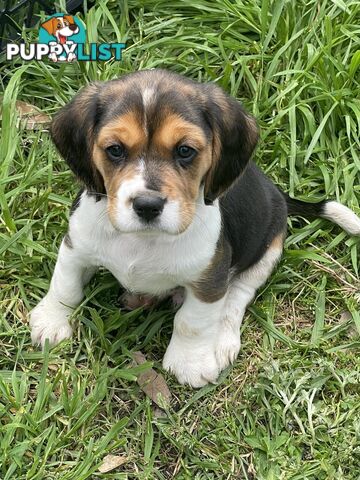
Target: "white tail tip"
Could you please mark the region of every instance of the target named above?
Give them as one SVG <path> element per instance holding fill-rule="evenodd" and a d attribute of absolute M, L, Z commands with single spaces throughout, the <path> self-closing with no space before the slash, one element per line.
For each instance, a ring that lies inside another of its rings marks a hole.
<path fill-rule="evenodd" d="M 337 224 L 347 232 L 352 235 L 360 235 L 360 218 L 352 210 L 345 206 L 335 201 L 328 201 L 323 208 L 323 212 L 321 215 L 321 217 L 329 220 Z"/>

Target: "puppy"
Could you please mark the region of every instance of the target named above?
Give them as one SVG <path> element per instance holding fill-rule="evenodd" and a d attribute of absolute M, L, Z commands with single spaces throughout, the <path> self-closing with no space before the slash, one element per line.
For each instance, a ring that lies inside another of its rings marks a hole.
<path fill-rule="evenodd" d="M 360 235 L 360 219 L 348 208 L 334 201 L 310 204 L 292 199 L 278 189 L 250 160 L 258 139 L 258 130 L 254 118 L 245 112 L 240 104 L 214 84 L 200 84 L 165 70 L 149 70 L 126 75 L 117 80 L 89 85 L 58 113 L 52 123 L 51 134 L 57 148 L 84 186 L 73 205 L 69 229 L 61 245 L 49 291 L 30 315 L 32 343 L 44 345 L 46 338 L 53 345 L 71 336 L 70 315 L 83 298 L 83 288 L 100 265 L 106 267 L 130 293 L 149 297 L 165 295 L 178 287 L 184 287 L 185 300 L 175 316 L 173 334 L 163 360 L 164 368 L 174 373 L 179 382 L 199 387 L 216 380 L 221 370 L 235 360 L 240 348 L 239 329 L 247 306 L 253 299 L 258 288 L 265 283 L 282 254 L 288 215 L 318 216 L 335 222 L 351 234 Z"/>

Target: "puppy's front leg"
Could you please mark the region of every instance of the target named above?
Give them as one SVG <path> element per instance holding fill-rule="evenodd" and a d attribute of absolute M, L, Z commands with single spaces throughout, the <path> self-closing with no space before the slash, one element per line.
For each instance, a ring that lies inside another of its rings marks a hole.
<path fill-rule="evenodd" d="M 72 329 L 69 323 L 69 316 L 71 315 L 73 308 L 79 304 L 83 297 L 83 287 L 90 279 L 94 272 L 94 268 L 89 266 L 73 247 L 63 240 L 59 252 L 55 268 L 48 293 L 30 313 L 30 318 L 31 336 L 33 344 L 38 344 L 44 347 L 45 340 L 48 338 L 51 345 L 55 345 L 64 339 L 71 337 Z"/>
<path fill-rule="evenodd" d="M 195 296 L 191 288 L 186 288 L 186 295 L 184 304 L 176 314 L 174 321 L 174 328 L 172 338 L 164 356 L 163 363 L 164 368 L 174 373 L 179 382 L 183 384 L 188 384 L 195 388 L 200 387 L 210 382 L 215 382 L 219 374 L 219 368 L 216 357 L 216 343 L 219 332 L 219 327 L 221 316 L 225 301 L 225 295 L 219 300 L 209 303 L 202 301 Z"/>

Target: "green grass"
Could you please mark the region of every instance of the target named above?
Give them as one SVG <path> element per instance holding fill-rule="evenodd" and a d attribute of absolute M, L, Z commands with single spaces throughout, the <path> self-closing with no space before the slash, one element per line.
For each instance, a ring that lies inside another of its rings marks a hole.
<path fill-rule="evenodd" d="M 29 311 L 46 292 L 62 236 L 66 233 L 69 207 L 76 191 L 71 173 L 55 151 L 46 131 L 30 131 L 18 126 L 15 110 L 16 99 L 33 103 L 51 116 L 85 84 L 94 80 L 105 80 L 142 68 L 165 67 L 200 81 L 215 81 L 242 102 L 258 119 L 262 136 L 256 155 L 256 161 L 281 188 L 304 200 L 338 199 L 359 214 L 360 168 L 359 146 L 360 120 L 359 83 L 360 5 L 354 1 L 244 1 L 139 0 L 99 2 L 84 15 L 89 42 L 124 41 L 128 44 L 122 62 L 59 65 L 32 62 L 26 65 L 2 63 L 1 80 L 4 91 L 2 119 L 0 182 L 1 223 L 0 228 L 0 480 L 135 478 L 140 479 L 209 479 L 303 480 L 360 479 L 360 383 L 359 242 L 328 222 L 289 219 L 289 233 L 283 260 L 248 312 L 242 327 L 242 350 L 234 366 L 223 373 L 218 383 L 197 391 L 178 385 L 173 377 L 164 373 L 174 397 L 170 407 L 160 418 L 136 382 L 136 376 L 149 365 L 133 367 L 131 351 L 143 350 L 155 370 L 162 373 L 161 360 L 171 335 L 172 313 L 170 309 L 122 314 L 117 305 L 118 286 L 109 273 L 101 271 L 87 288 L 86 298 L 74 316 L 74 338 L 43 354 L 31 346 L 27 317 Z M 124 455 L 128 461 L 116 470 L 102 474 L 96 471 L 106 454 Z M 24 30 L 24 37 L 35 41 L 37 32 Z"/>

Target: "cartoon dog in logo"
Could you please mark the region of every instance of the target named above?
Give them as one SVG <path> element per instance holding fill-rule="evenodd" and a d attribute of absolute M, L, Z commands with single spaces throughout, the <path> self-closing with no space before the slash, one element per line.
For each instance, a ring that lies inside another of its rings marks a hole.
<path fill-rule="evenodd" d="M 53 17 L 41 24 L 41 27 L 45 29 L 48 33 L 56 38 L 57 42 L 49 42 L 49 45 L 53 45 L 57 43 L 63 45 L 65 44 L 70 45 L 75 43 L 67 38 L 71 37 L 79 32 L 79 28 L 76 24 L 73 16 L 69 15 L 65 15 L 61 17 Z M 52 61 L 56 62 L 66 57 L 58 57 L 56 53 L 52 53 L 48 56 Z M 75 53 L 70 52 L 67 57 L 67 61 L 72 61 L 76 59 Z"/>

